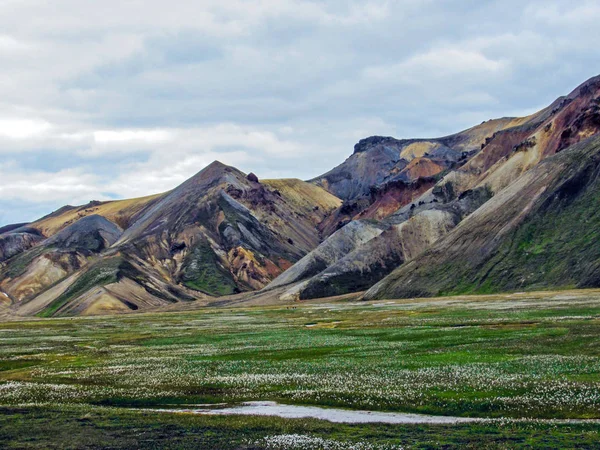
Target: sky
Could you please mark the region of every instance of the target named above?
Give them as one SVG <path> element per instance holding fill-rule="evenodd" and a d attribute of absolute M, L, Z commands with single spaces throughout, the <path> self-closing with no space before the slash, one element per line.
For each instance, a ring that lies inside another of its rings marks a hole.
<path fill-rule="evenodd" d="M 544 107 L 600 71 L 600 1 L 373 0 L 347 1 L 263 0 L 0 0 L 0 225 L 34 220 L 64 205 L 147 195 L 172 189 L 216 159 L 263 178 L 288 177 L 310 179 L 331 169 L 352 154 L 354 143 L 370 135 L 390 135 L 398 138 L 435 137 L 454 133 L 491 118 L 526 115 Z"/>

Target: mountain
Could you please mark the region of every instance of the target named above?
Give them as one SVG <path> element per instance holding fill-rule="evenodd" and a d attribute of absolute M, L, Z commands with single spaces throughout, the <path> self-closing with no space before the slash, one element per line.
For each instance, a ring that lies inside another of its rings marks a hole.
<path fill-rule="evenodd" d="M 491 198 L 546 158 L 600 131 L 599 109 L 600 77 L 595 77 L 584 83 L 567 96 L 557 99 L 553 104 L 539 112 L 524 118 L 503 119 L 492 128 L 488 122 L 456 135 L 452 138 L 440 138 L 444 143 L 459 142 L 463 149 L 472 153 L 463 162 L 447 171 L 430 188 L 385 217 L 377 224 L 385 231 L 368 242 L 364 242 L 350 253 L 331 261 L 316 274 L 295 279 L 295 282 L 304 281 L 299 285 L 292 285 L 282 298 L 308 299 L 359 291 L 367 289 L 401 265 L 423 252 Z M 370 140 L 375 143 L 357 154 L 364 155 L 371 151 L 382 152 L 378 145 L 388 140 Z M 468 146 L 481 142 L 479 150 Z M 312 258 L 310 253 L 299 265 Z M 281 286 L 278 279 L 271 286 Z M 483 137 L 486 132 L 491 132 L 489 136 Z M 326 240 L 321 246 L 330 244 Z M 407 141 L 398 141 L 405 145 Z"/>
<path fill-rule="evenodd" d="M 6 243 L 2 248 L 9 254 L 0 270 L 0 289 L 11 301 L 11 308 L 15 314 L 35 314 L 46 316 L 142 310 L 183 300 L 189 301 L 262 288 L 321 242 L 318 226 L 327 215 L 342 203 L 338 198 L 318 187 L 298 180 L 259 180 L 232 167 L 215 162 L 168 193 L 143 198 L 110 202 L 92 202 L 81 207 L 67 206 L 27 226 L 27 230 L 20 228 L 10 229 L 0 236 L 0 241 L 20 242 L 18 252 Z M 23 235 L 32 236 L 26 246 Z"/>
<path fill-rule="evenodd" d="M 333 193 L 342 200 L 352 200 L 366 195 L 370 195 L 374 186 L 380 186 L 397 181 L 409 183 L 419 178 L 433 177 L 460 161 L 464 161 L 471 153 L 480 149 L 486 138 L 496 132 L 511 126 L 516 121 L 512 117 L 503 119 L 491 120 L 459 133 L 447 137 L 431 139 L 405 139 L 399 140 L 391 137 L 375 136 L 363 139 L 355 145 L 353 154 L 339 166 L 310 181 Z"/>
<path fill-rule="evenodd" d="M 365 299 L 459 294 L 488 293 L 554 288 L 597 287 L 600 283 L 600 157 L 600 136 L 594 136 L 547 159 L 523 175 L 463 221 L 459 226 L 429 249 L 395 271 L 367 292 Z"/>
<path fill-rule="evenodd" d="M 406 139 L 400 140 L 390 137 L 374 136 L 361 140 L 355 145 L 353 154 L 344 162 L 330 171 L 310 181 L 344 200 L 343 204 L 321 227 L 324 233 L 328 235 L 353 220 L 362 219 L 372 219 L 381 220 L 417 198 L 433 186 L 447 172 L 461 165 L 477 152 L 494 133 L 519 124 L 522 119 L 503 118 L 488 121 L 459 133 L 441 138 L 427 139 Z"/>
<path fill-rule="evenodd" d="M 9 226 L 3 227 L 4 231 L 0 235 L 0 263 L 7 260 L 32 247 L 43 240 L 43 236 L 37 229 L 27 227 L 27 224 L 19 224 L 15 226 Z"/>
<path fill-rule="evenodd" d="M 0 227 L 0 312 L 13 315 L 64 316 L 144 311 L 189 302 L 218 305 L 256 301 L 289 302 L 368 290 L 365 299 L 600 285 L 600 250 L 597 243 L 598 207 L 597 185 L 600 138 L 600 77 L 594 77 L 540 111 L 527 117 L 490 120 L 454 135 L 431 139 L 399 139 L 375 136 L 358 141 L 350 158 L 330 171 L 308 182 L 296 179 L 262 180 L 216 161 L 169 192 L 139 198 L 64 207 L 32 223 Z"/>

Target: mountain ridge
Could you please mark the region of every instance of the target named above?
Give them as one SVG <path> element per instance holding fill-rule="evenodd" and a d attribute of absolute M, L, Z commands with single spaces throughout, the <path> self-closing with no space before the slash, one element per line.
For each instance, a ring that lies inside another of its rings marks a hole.
<path fill-rule="evenodd" d="M 215 298 L 269 298 L 278 303 L 345 294 L 370 289 L 365 298 L 471 292 L 512 288 L 505 273 L 528 273 L 520 287 L 551 285 L 543 273 L 528 271 L 523 261 L 535 260 L 541 266 L 567 251 L 585 253 L 590 262 L 584 271 L 573 270 L 571 274 L 557 261 L 556 279 L 583 286 L 600 284 L 600 277 L 593 267 L 600 259 L 593 241 L 574 236 L 566 241 L 542 223 L 540 217 L 551 218 L 564 235 L 568 220 L 560 214 L 582 214 L 595 224 L 593 210 L 575 200 L 553 203 L 545 210 L 523 180 L 545 187 L 560 197 L 561 190 L 545 183 L 582 179 L 581 197 L 590 205 L 595 205 L 595 169 L 577 170 L 572 153 L 593 166 L 600 128 L 600 76 L 590 79 L 536 113 L 521 118 L 507 117 L 487 121 L 449 136 L 429 139 L 400 139 L 376 135 L 358 141 L 352 154 L 337 167 L 307 182 L 296 179 L 262 180 L 216 160 L 170 191 L 144 197 L 64 207 L 33 222 L 2 227 L 0 234 L 0 293 L 10 301 L 1 303 L 11 315 L 53 316 L 144 311 L 185 302 L 220 304 Z M 522 189 L 521 198 L 515 197 L 514 205 L 525 199 L 533 201 L 531 209 L 505 206 L 496 223 L 490 218 L 486 224 L 508 227 L 523 248 L 531 248 L 535 258 L 510 249 L 510 243 L 474 224 L 511 192 Z M 484 282 L 480 270 L 495 261 L 495 244 L 500 245 L 512 265 L 495 264 L 504 270 L 489 269 Z M 465 235 L 476 243 L 474 253 L 464 249 L 457 253 L 449 240 Z M 522 237 L 521 223 L 529 223 L 531 238 Z M 581 236 L 589 236 L 581 224 L 574 224 Z M 547 171 L 544 183 L 534 176 Z M 438 274 L 453 274 L 446 283 Z M 539 235 L 545 244 L 529 242 Z M 460 261 L 458 270 L 451 262 Z"/>

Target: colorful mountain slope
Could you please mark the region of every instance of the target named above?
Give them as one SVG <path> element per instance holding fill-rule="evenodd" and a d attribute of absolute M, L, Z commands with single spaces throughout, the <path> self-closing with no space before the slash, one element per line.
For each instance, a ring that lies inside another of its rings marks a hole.
<path fill-rule="evenodd" d="M 600 137 L 595 136 L 548 158 L 516 180 L 462 222 L 458 227 L 427 251 L 395 271 L 368 291 L 364 298 L 371 299 L 470 293 L 487 293 L 554 288 L 599 286 L 600 280 L 600 195 Z"/>
<path fill-rule="evenodd" d="M 299 286 L 294 286 L 284 295 L 304 299 L 340 294 L 369 288 L 373 283 L 416 255 L 415 251 L 406 252 L 406 248 L 417 248 L 422 252 L 493 196 L 547 157 L 600 131 L 600 78 L 596 77 L 581 85 L 568 96 L 560 98 L 549 107 L 529 117 L 503 122 L 504 128 L 485 138 L 479 151 L 461 165 L 448 172 L 432 187 L 392 214 L 386 214 L 380 225 L 386 232 L 357 248 L 350 254 L 332 263 L 321 272 Z M 419 142 L 417 148 L 409 150 L 416 161 L 423 150 L 424 142 Z M 409 230 L 414 228 L 410 223 L 416 221 L 420 224 L 413 232 L 397 233 L 398 229 Z M 473 128 L 461 135 L 476 134 Z M 442 214 L 430 214 L 429 211 L 437 211 Z M 422 233 L 418 230 L 431 230 Z"/>
<path fill-rule="evenodd" d="M 67 206 L 31 224 L 18 224 L 0 229 L 0 301 L 12 314 L 50 316 L 142 311 L 184 301 L 209 302 L 211 297 L 261 290 L 260 296 L 275 295 L 286 301 L 342 294 L 369 289 L 368 298 L 574 286 L 597 286 L 600 282 L 596 232 L 598 139 L 594 137 L 600 129 L 600 77 L 595 77 L 541 111 L 528 117 L 492 120 L 444 138 L 402 140 L 376 136 L 361 140 L 346 162 L 308 183 L 296 179 L 262 180 L 215 161 L 172 191 L 143 198 L 91 203 L 80 207 Z"/>
<path fill-rule="evenodd" d="M 93 202 L 83 207 L 66 207 L 30 225 L 31 234 L 40 237 L 28 250 L 23 244 L 0 266 L 0 290 L 11 300 L 13 311 L 18 314 L 36 314 L 45 316 L 142 310 L 181 300 L 198 300 L 210 295 L 221 295 L 262 288 L 321 242 L 318 226 L 327 215 L 341 204 L 340 200 L 319 187 L 297 180 L 272 180 L 261 183 L 255 176 L 247 176 L 234 168 L 215 162 L 169 193 L 138 199 L 109 202 Z M 11 237 L 1 239 L 16 239 L 19 229 L 9 231 Z"/>
<path fill-rule="evenodd" d="M 160 198 L 164 193 L 138 198 L 103 202 L 93 201 L 80 207 L 66 206 L 55 212 L 29 225 L 38 230 L 45 236 L 49 237 L 66 227 L 89 215 L 98 215 L 106 218 L 110 221 L 125 229 L 134 222 L 138 215 Z"/>

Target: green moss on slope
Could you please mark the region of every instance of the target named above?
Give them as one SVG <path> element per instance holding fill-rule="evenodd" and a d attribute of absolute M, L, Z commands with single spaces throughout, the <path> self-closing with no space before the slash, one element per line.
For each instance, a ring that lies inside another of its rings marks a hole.
<path fill-rule="evenodd" d="M 212 295 L 227 295 L 236 292 L 236 285 L 230 274 L 221 268 L 217 258 L 209 244 L 206 240 L 201 240 L 190 252 L 186 257 L 183 264 L 182 282 L 186 287 Z"/>
<path fill-rule="evenodd" d="M 58 297 L 37 315 L 41 317 L 51 317 L 61 308 L 69 302 L 75 299 L 94 287 L 101 287 L 118 281 L 119 269 L 123 261 L 121 257 L 116 257 L 104 260 L 97 263 L 78 278 L 63 294 Z"/>
<path fill-rule="evenodd" d="M 21 253 L 6 261 L 6 267 L 0 273 L 0 279 L 7 278 L 17 278 L 25 272 L 33 260 L 49 249 L 46 247 L 36 247 Z"/>
<path fill-rule="evenodd" d="M 490 259 L 474 273 L 461 276 L 454 287 L 440 292 L 444 294 L 455 294 L 476 293 L 481 294 L 520 290 L 540 290 L 554 288 L 587 287 L 600 285 L 600 182 L 598 181 L 599 169 L 591 165 L 587 169 L 563 185 L 517 228 L 510 238 L 504 240 Z"/>
<path fill-rule="evenodd" d="M 532 170 L 516 189 L 505 192 L 506 196 L 495 196 L 488 207 L 420 256 L 407 263 L 366 294 L 366 298 L 399 298 L 465 294 L 488 294 L 502 292 L 600 286 L 600 137 L 594 137 L 580 143 L 548 159 Z"/>

